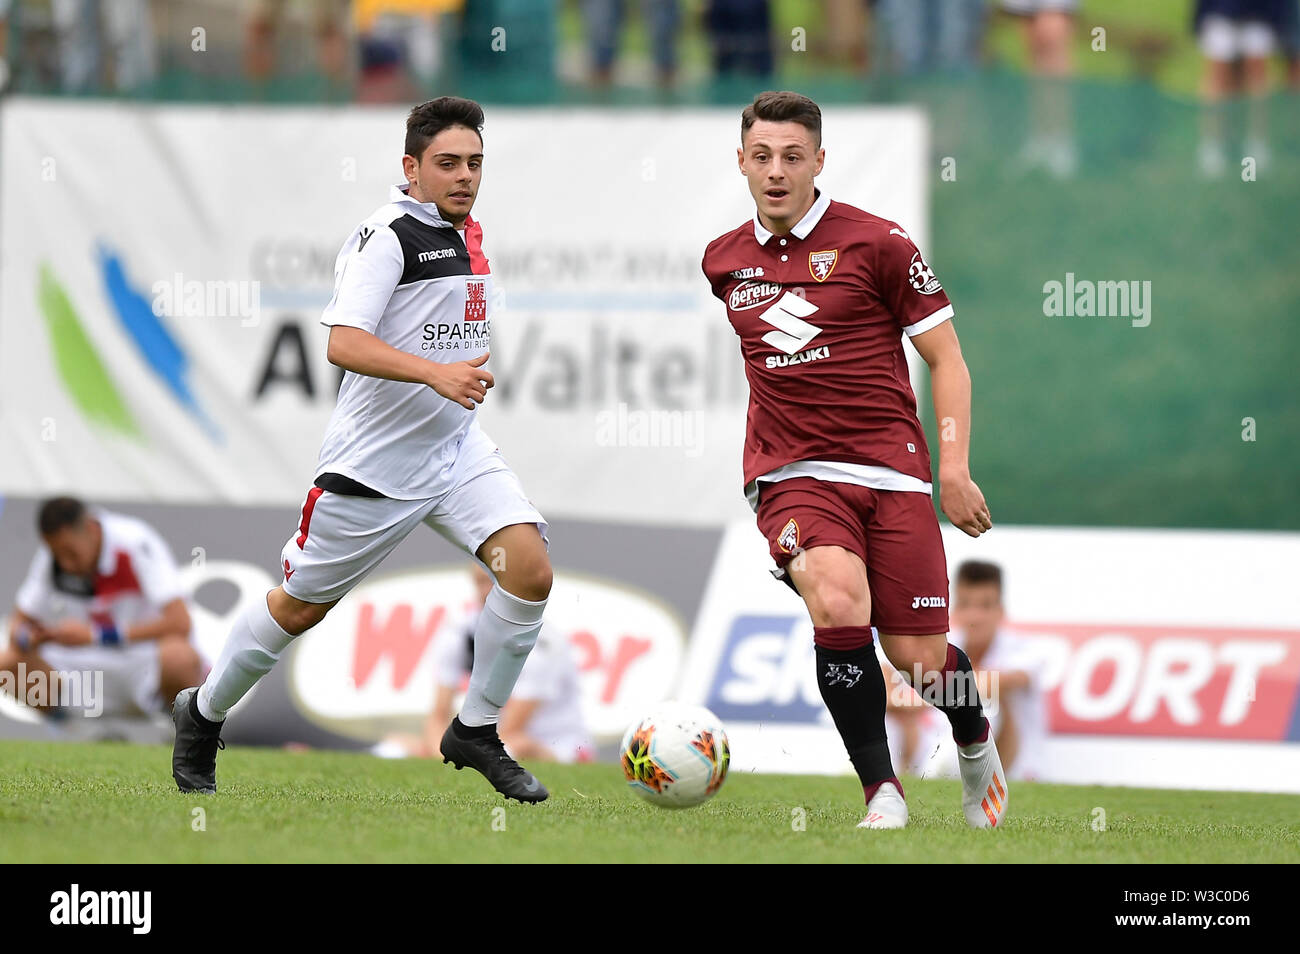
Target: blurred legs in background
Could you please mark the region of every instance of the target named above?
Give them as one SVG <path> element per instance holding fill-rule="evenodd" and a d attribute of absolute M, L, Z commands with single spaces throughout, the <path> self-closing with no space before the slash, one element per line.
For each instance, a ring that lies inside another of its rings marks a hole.
<path fill-rule="evenodd" d="M 64 92 L 91 93 L 106 88 L 127 92 L 139 89 L 157 76 L 157 59 L 149 0 L 117 0 L 101 3 L 96 0 L 51 0 L 51 10 L 58 39 L 61 82 Z M 105 78 L 105 67 L 111 67 L 111 82 Z"/>
<path fill-rule="evenodd" d="M 771 36 L 771 9 L 769 0 L 710 0 L 704 17 L 713 50 L 714 72 L 720 76 L 739 74 L 767 77 L 774 72 L 774 59 Z"/>
<path fill-rule="evenodd" d="M 625 20 L 627 0 L 584 0 L 582 8 L 588 37 L 593 84 L 606 88 L 612 83 L 620 36 Z M 638 0 L 649 36 L 656 83 L 662 88 L 670 87 L 676 78 L 677 64 L 677 39 L 682 17 L 678 0 Z"/>
<path fill-rule="evenodd" d="M 1075 142 L 1071 82 L 1074 70 L 1071 47 L 1077 0 L 1003 0 L 1003 8 L 1008 12 L 1022 17 L 1022 27 L 1028 52 L 1031 82 L 1027 140 L 1020 159 L 1026 168 L 1044 168 L 1057 179 L 1071 178 L 1077 170 L 1078 158 Z"/>
<path fill-rule="evenodd" d="M 904 74 L 970 69 L 978 65 L 985 17 L 985 0 L 879 0 L 878 20 L 885 45 L 887 69 Z"/>
<path fill-rule="evenodd" d="M 348 0 L 251 0 L 247 5 L 245 45 L 245 67 L 248 78 L 257 83 L 268 82 L 278 71 L 277 45 L 287 16 L 297 17 L 309 24 L 315 40 L 318 68 L 332 84 L 341 85 L 346 82 L 349 66 L 347 19 L 349 15 Z"/>
<path fill-rule="evenodd" d="M 1262 20 L 1240 20 L 1207 13 L 1199 23 L 1198 37 L 1205 60 L 1202 86 L 1203 108 L 1198 164 L 1203 175 L 1213 178 L 1223 176 L 1228 170 L 1227 103 L 1239 93 L 1245 97 L 1247 105 L 1247 124 L 1242 154 L 1255 160 L 1258 168 L 1266 167 L 1272 157 L 1267 142 L 1266 96 L 1268 89 L 1269 61 L 1276 48 L 1276 36 L 1272 25 Z"/>

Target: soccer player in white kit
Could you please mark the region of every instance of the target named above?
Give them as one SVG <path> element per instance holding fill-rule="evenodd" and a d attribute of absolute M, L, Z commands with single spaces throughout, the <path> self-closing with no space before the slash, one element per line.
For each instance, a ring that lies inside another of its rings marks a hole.
<path fill-rule="evenodd" d="M 298 526 L 281 551 L 285 580 L 234 623 L 218 661 L 202 685 L 178 693 L 172 711 L 177 730 L 172 775 L 182 791 L 215 792 L 215 758 L 225 715 L 277 661 L 292 639 L 313 626 L 421 522 L 479 559 L 496 577 L 474 633 L 474 662 L 466 699 L 441 741 L 444 762 L 475 768 L 504 796 L 537 803 L 549 795 L 541 783 L 507 754 L 497 734 L 498 717 L 537 638 L 552 580 L 543 521 L 492 441 L 478 428 L 473 411 L 495 382 L 484 364 L 488 360 L 492 275 L 482 249 L 482 229 L 470 216 L 482 176 L 484 111 L 471 100 L 444 96 L 413 108 L 408 119 L 403 164 L 406 182 L 349 236 L 336 262 L 334 294 L 320 321 L 330 327 L 328 358 L 346 371 Z"/>

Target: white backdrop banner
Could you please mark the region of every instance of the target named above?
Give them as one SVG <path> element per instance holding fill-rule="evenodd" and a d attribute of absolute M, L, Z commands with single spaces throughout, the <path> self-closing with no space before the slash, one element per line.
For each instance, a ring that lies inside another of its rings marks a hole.
<path fill-rule="evenodd" d="M 402 177 L 403 109 L 144 106 L 15 98 L 5 102 L 0 130 L 0 444 L 0 493 L 41 495 L 57 488 L 105 499 L 297 504 L 306 490 L 337 385 L 318 318 L 332 291 L 334 259 L 344 239 Z M 475 213 L 502 295 L 493 323 L 492 369 L 499 383 L 481 410 L 484 428 L 498 441 L 540 508 L 549 516 L 715 525 L 746 513 L 739 482 L 746 388 L 734 335 L 698 268 L 706 243 L 752 216 L 752 203 L 736 165 L 739 109 L 684 112 L 570 110 L 563 112 L 487 109 L 484 183 Z M 919 110 L 831 108 L 825 116 L 826 171 L 818 182 L 830 195 L 898 221 L 928 250 L 925 187 L 926 126 Z"/>
<path fill-rule="evenodd" d="M 952 578 L 962 559 L 992 560 L 1003 567 L 1008 630 L 1026 647 L 1048 729 L 1031 776 L 1066 783 L 1300 792 L 1300 613 L 1293 596 L 1293 568 L 1300 564 L 1300 534 L 1001 527 L 976 540 L 945 524 L 944 540 Z M 727 724 L 736 770 L 811 772 L 852 769 L 821 700 L 816 680 L 811 622 L 801 601 L 787 587 L 763 578 L 771 563 L 765 541 L 749 519 L 727 528 L 692 633 L 678 696 L 708 706 Z M 944 775 L 949 758 L 933 744 L 951 744 L 946 721 L 931 709 L 935 728 L 915 772 Z"/>

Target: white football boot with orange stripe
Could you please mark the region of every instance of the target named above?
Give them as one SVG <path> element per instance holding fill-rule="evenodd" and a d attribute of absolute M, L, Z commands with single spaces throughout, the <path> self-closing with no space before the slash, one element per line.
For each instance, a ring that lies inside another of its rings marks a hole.
<path fill-rule="evenodd" d="M 958 747 L 960 772 L 963 789 L 963 809 L 968 823 L 975 828 L 998 827 L 1007 812 L 1008 800 L 1007 780 L 991 732 L 985 741 Z"/>
<path fill-rule="evenodd" d="M 867 805 L 867 816 L 855 827 L 873 829 L 897 829 L 905 827 L 908 821 L 909 813 L 904 797 L 898 787 L 892 782 L 887 781 L 880 785 Z"/>

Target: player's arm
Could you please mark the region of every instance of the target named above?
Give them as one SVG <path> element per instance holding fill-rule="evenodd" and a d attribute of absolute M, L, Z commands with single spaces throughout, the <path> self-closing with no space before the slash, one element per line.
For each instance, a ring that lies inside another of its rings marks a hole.
<path fill-rule="evenodd" d="M 67 619 L 43 629 L 43 639 L 69 646 L 101 645 L 114 646 L 126 643 L 161 639 L 170 636 L 188 637 L 192 624 L 188 608 L 183 598 L 177 597 L 167 602 L 158 616 L 120 629 L 112 625 L 94 625 L 83 620 Z"/>
<path fill-rule="evenodd" d="M 971 536 L 977 536 L 992 527 L 991 517 L 982 493 L 970 476 L 968 455 L 971 421 L 971 380 L 952 321 L 943 321 L 934 327 L 909 338 L 929 367 L 933 403 L 939 435 L 939 475 L 941 508 L 952 524 Z"/>
<path fill-rule="evenodd" d="M 441 364 L 395 348 L 373 334 L 359 327 L 337 324 L 331 328 L 326 357 L 333 364 L 358 374 L 392 380 L 426 385 L 442 396 L 471 410 L 484 399 L 486 392 L 495 383 L 492 374 L 481 366 L 488 360 L 488 352 L 470 361 Z"/>
<path fill-rule="evenodd" d="M 188 637 L 193 624 L 184 598 L 177 597 L 165 604 L 160 615 L 154 619 L 134 624 L 125 628 L 121 635 L 124 642 L 134 642 L 161 639 L 172 635 Z"/>
<path fill-rule="evenodd" d="M 1017 691 L 1029 688 L 1033 679 L 1028 671 L 1009 669 L 985 670 L 977 673 L 977 678 L 988 681 L 984 684 L 992 685 L 995 678 L 999 690 Z"/>
<path fill-rule="evenodd" d="M 15 608 L 10 617 L 8 629 L 10 645 L 22 653 L 34 648 L 49 638 L 43 623 L 37 618 L 26 613 L 21 609 Z"/>

